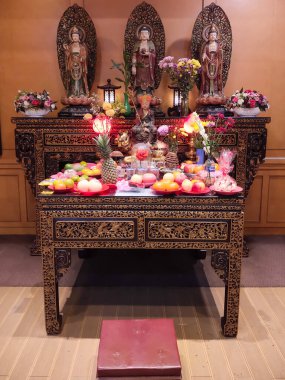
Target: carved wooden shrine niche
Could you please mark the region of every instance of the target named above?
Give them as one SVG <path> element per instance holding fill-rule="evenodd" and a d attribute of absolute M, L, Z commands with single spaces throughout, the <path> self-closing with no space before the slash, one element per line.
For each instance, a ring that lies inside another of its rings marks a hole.
<path fill-rule="evenodd" d="M 154 71 L 154 84 L 153 88 L 156 89 L 158 88 L 161 80 L 161 75 L 162 73 L 158 66 L 158 62 L 165 56 L 165 34 L 163 25 L 159 15 L 153 6 L 145 2 L 142 2 L 134 8 L 128 20 L 125 31 L 125 35 L 124 39 L 125 45 L 125 49 L 127 53 L 132 59 L 135 46 L 139 39 L 140 32 L 144 29 L 148 31 L 149 35 L 149 41 L 154 44 L 156 58 L 155 56 Z M 136 76 L 132 75 L 132 80 L 131 84 L 134 85 L 135 77 Z"/>
<path fill-rule="evenodd" d="M 96 38 L 96 30 L 91 18 L 84 8 L 75 4 L 67 9 L 62 16 L 59 23 L 57 33 L 57 50 L 59 67 L 62 79 L 66 92 L 67 97 L 72 96 L 76 97 L 89 96 L 89 92 L 94 81 L 96 61 L 96 49 L 97 45 Z M 69 51 L 72 44 L 74 44 L 73 50 Z M 72 61 L 68 58 L 72 55 Z"/>
<path fill-rule="evenodd" d="M 222 46 L 223 53 L 222 76 L 222 83 L 224 89 L 226 83 L 230 66 L 231 59 L 232 45 L 232 32 L 230 23 L 228 18 L 222 8 L 218 6 L 214 3 L 209 4 L 211 5 L 205 7 L 199 14 L 195 22 L 192 33 L 191 49 L 193 58 L 197 59 L 202 63 L 202 57 L 201 57 L 203 49 L 206 43 L 207 36 L 205 35 L 210 32 L 211 28 L 217 28 L 218 35 L 218 39 Z M 196 81 L 199 90 L 201 86 L 201 79 L 199 76 Z"/>

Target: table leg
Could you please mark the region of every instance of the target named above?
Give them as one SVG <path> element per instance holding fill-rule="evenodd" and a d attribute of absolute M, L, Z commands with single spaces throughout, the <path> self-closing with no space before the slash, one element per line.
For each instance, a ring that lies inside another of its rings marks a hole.
<path fill-rule="evenodd" d="M 211 264 L 220 278 L 224 281 L 225 285 L 224 315 L 221 319 L 221 324 L 224 336 L 229 337 L 236 337 L 238 330 L 239 301 L 240 282 L 241 260 L 241 249 L 237 248 L 234 248 L 228 251 L 220 250 L 212 250 Z"/>
<path fill-rule="evenodd" d="M 48 335 L 53 335 L 60 333 L 62 324 L 62 316 L 59 312 L 59 304 L 58 281 L 59 277 L 62 275 L 62 271 L 70 265 L 70 250 L 59 250 L 49 246 L 47 247 L 42 247 L 43 276 L 44 286 L 44 293 L 45 315 L 46 329 Z"/>

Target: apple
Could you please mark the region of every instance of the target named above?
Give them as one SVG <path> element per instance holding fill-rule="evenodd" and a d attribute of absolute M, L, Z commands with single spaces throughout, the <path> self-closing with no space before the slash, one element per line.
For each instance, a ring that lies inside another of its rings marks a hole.
<path fill-rule="evenodd" d="M 174 175 L 171 173 L 165 173 L 163 176 L 163 180 L 170 181 L 174 181 Z"/>
<path fill-rule="evenodd" d="M 145 173 L 144 175 L 143 173 L 142 182 L 145 183 L 151 183 L 156 181 L 156 177 L 155 174 L 151 173 Z"/>
<path fill-rule="evenodd" d="M 197 181 L 193 183 L 192 190 L 192 191 L 199 192 L 203 191 L 205 188 L 206 187 L 203 181 L 197 180 Z"/>
<path fill-rule="evenodd" d="M 187 192 L 191 192 L 192 191 L 192 187 L 193 185 L 192 181 L 188 179 L 184 179 L 184 180 L 181 185 L 182 189 Z"/>
<path fill-rule="evenodd" d="M 55 190 L 66 190 L 66 186 L 65 183 L 61 182 L 59 182 L 55 184 L 53 182 L 53 186 Z"/>
<path fill-rule="evenodd" d="M 74 182 L 78 182 L 80 178 L 78 175 L 74 175 L 72 178 L 72 179 Z"/>
<path fill-rule="evenodd" d="M 130 182 L 138 184 L 141 184 L 143 180 L 143 179 L 142 175 L 137 174 L 133 174 L 130 180 Z"/>
<path fill-rule="evenodd" d="M 178 173 L 175 178 L 175 182 L 179 184 L 180 186 L 184 180 L 188 178 L 187 177 L 184 173 Z"/>
<path fill-rule="evenodd" d="M 80 181 L 79 180 L 77 187 L 78 190 L 82 192 L 88 192 L 89 190 L 89 181 L 85 179 L 84 179 Z"/>
<path fill-rule="evenodd" d="M 194 169 L 194 173 L 196 174 L 203 170 L 204 170 L 204 165 L 196 165 Z"/>
<path fill-rule="evenodd" d="M 64 182 L 65 185 L 67 189 L 72 189 L 74 186 L 74 182 L 71 178 L 67 178 Z"/>
<path fill-rule="evenodd" d="M 75 163 L 74 165 L 73 163 L 73 168 L 76 172 L 81 171 L 82 171 L 83 167 L 80 163 Z"/>
<path fill-rule="evenodd" d="M 63 180 L 61 179 L 55 179 L 53 182 L 53 187 L 56 188 L 56 186 L 63 184 Z"/>
<path fill-rule="evenodd" d="M 173 172 L 174 178 L 177 178 L 175 177 L 181 173 L 181 172 L 177 170 L 178 171 L 175 171 Z"/>
<path fill-rule="evenodd" d="M 89 191 L 94 192 L 98 192 L 102 190 L 102 186 L 103 187 L 101 182 L 95 179 L 93 179 L 89 181 Z"/>
<path fill-rule="evenodd" d="M 71 163 L 67 163 L 66 165 L 65 163 L 64 169 L 66 170 L 73 169 L 73 165 Z"/>
<path fill-rule="evenodd" d="M 183 169 L 185 173 L 193 174 L 195 169 L 195 166 L 197 165 L 193 164 L 184 164 Z"/>

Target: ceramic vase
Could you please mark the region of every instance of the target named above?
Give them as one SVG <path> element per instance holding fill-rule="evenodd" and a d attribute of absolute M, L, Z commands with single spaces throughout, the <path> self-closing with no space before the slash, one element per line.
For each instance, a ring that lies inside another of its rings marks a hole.
<path fill-rule="evenodd" d="M 234 112 L 235 116 L 240 117 L 256 117 L 260 112 L 260 111 L 259 107 L 251 108 L 244 108 L 240 107 L 239 109 L 238 107 L 234 109 Z"/>
<path fill-rule="evenodd" d="M 24 112 L 26 116 L 31 117 L 42 117 L 49 113 L 51 111 L 48 109 L 42 109 L 40 108 L 36 109 L 36 108 L 34 109 L 30 108 L 32 109 L 28 109 Z"/>
<path fill-rule="evenodd" d="M 126 111 L 124 115 L 126 116 L 130 116 L 131 112 L 131 107 L 129 101 L 129 97 L 127 93 L 124 93 L 124 107 Z"/>

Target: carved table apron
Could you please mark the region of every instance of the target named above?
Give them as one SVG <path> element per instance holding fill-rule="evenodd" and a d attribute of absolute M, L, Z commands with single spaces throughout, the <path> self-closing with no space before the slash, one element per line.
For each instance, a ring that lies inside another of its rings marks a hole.
<path fill-rule="evenodd" d="M 44 295 L 46 330 L 48 334 L 57 334 L 61 331 L 62 317 L 59 311 L 58 280 L 71 265 L 71 249 L 91 248 L 134 249 L 202 249 L 211 250 L 211 261 L 212 267 L 225 284 L 225 292 L 224 315 L 221 319 L 221 324 L 224 336 L 235 337 L 238 330 L 239 298 L 241 262 L 243 243 L 244 213 L 244 197 L 190 196 L 155 196 L 150 189 L 142 189 L 138 195 L 125 195 L 134 193 L 117 193 L 96 197 L 85 197 L 74 195 L 54 195 L 50 196 L 38 195 L 37 200 L 37 232 L 39 239 L 43 262 Z"/>

